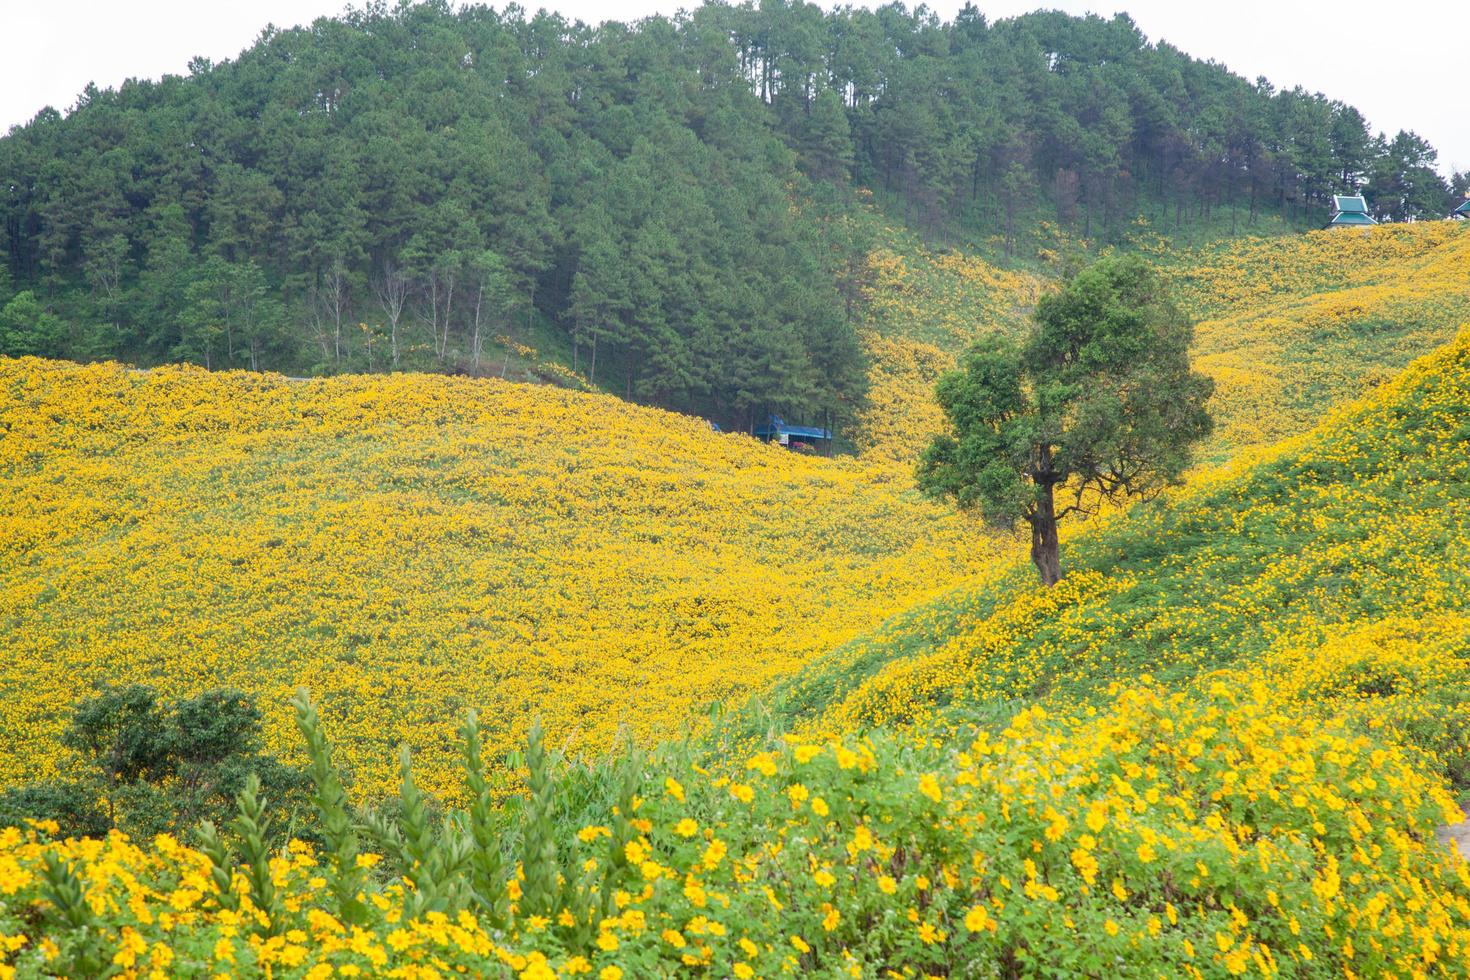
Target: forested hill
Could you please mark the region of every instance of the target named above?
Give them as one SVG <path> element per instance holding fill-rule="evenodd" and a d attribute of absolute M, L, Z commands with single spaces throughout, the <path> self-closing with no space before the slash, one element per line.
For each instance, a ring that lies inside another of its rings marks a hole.
<path fill-rule="evenodd" d="M 593 27 L 515 9 L 371 5 L 302 29 L 267 31 L 233 63 L 193 62 L 190 75 L 87 92 L 65 118 L 49 109 L 0 141 L 0 352 L 325 372 L 410 367 L 481 372 L 519 340 L 550 348 L 591 383 L 631 397 L 736 421 L 769 408 L 845 411 L 860 396 L 864 373 L 853 324 L 866 250 L 859 212 L 869 190 L 882 211 L 934 238 L 981 242 L 1024 260 L 1057 234 L 1119 241 L 1141 216 L 1166 233 L 1204 226 L 1245 233 L 1268 216 L 1277 225 L 1320 225 L 1330 193 L 1363 185 L 1380 216 L 1399 219 L 1443 211 L 1450 189 L 1433 170 L 1434 150 L 1412 134 L 1373 138 L 1356 109 L 1300 90 L 1278 91 L 1144 38 L 1131 22 L 1040 13 L 992 24 L 971 8 L 950 24 L 900 5 L 832 11 L 778 1 L 737 7 L 709 4 L 683 16 Z"/>

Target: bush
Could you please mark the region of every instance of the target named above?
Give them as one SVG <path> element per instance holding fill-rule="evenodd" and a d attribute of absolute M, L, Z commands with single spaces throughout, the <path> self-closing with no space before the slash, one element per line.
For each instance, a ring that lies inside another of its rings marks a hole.
<path fill-rule="evenodd" d="M 74 779 L 19 787 L 0 797 L 0 826 L 23 826 L 27 819 L 53 820 L 63 835 L 100 836 L 115 827 L 137 836 L 186 831 L 205 819 L 222 821 L 234 812 L 237 795 L 253 775 L 283 808 L 300 808 L 305 802 L 306 776 L 261 751 L 260 714 L 246 694 L 219 688 L 169 706 L 161 703 L 154 689 L 141 685 L 103 686 L 96 695 L 77 704 L 63 741 L 76 755 L 70 767 L 77 775 Z"/>

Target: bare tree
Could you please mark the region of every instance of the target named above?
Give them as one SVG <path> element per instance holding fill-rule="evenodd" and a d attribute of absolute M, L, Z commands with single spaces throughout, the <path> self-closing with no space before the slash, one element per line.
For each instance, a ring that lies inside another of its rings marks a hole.
<path fill-rule="evenodd" d="M 115 234 L 103 240 L 92 250 L 85 265 L 85 271 L 97 305 L 105 312 L 115 333 L 120 331 L 117 312 L 121 301 L 123 272 L 127 253 L 127 240 L 123 235 Z"/>
<path fill-rule="evenodd" d="M 471 278 L 474 294 L 472 316 L 471 353 L 473 370 L 478 375 L 483 348 L 482 328 L 491 317 L 498 316 L 504 309 L 509 286 L 508 275 L 503 261 L 499 255 L 489 249 L 472 254 L 466 270 Z M 505 371 L 504 366 L 501 373 L 503 378 Z"/>
<path fill-rule="evenodd" d="M 451 317 L 461 258 L 457 251 L 451 251 L 442 256 L 440 260 L 429 266 L 424 276 L 424 292 L 428 302 L 429 323 L 433 334 L 435 353 L 441 362 L 446 358 L 452 321 Z"/>
<path fill-rule="evenodd" d="M 333 341 L 333 355 L 335 362 L 340 363 L 343 358 L 344 352 L 342 325 L 347 306 L 350 300 L 350 287 L 345 266 L 341 258 L 337 256 L 323 278 L 317 292 L 317 298 L 323 309 L 324 320 L 331 325 Z"/>
<path fill-rule="evenodd" d="M 399 327 L 409 290 L 409 276 L 390 258 L 384 258 L 381 276 L 373 282 L 373 290 L 388 321 L 392 364 L 395 370 L 399 367 L 400 354 L 399 339 Z"/>

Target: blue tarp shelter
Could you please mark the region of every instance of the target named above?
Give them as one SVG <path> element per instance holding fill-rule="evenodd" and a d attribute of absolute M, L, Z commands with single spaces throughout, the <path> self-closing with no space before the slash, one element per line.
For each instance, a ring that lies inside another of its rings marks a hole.
<path fill-rule="evenodd" d="M 787 424 L 780 416 L 772 415 L 765 424 L 756 428 L 753 433 L 756 437 L 769 442 L 774 441 L 784 446 L 804 443 L 820 449 L 832 439 L 832 432 L 827 428 Z"/>

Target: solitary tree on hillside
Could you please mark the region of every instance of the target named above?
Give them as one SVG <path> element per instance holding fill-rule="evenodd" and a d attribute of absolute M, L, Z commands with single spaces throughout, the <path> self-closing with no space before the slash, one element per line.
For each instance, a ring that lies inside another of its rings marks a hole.
<path fill-rule="evenodd" d="M 1031 556 L 1045 585 L 1061 580 L 1057 524 L 1071 513 L 1092 513 L 1102 501 L 1151 497 L 1181 477 L 1192 447 L 1213 427 L 1204 405 L 1213 388 L 1211 380 L 1190 370 L 1188 355 L 1193 326 L 1171 303 L 1159 278 L 1141 258 L 1126 257 L 1100 260 L 1038 303 L 1033 331 L 1019 344 L 992 337 L 969 352 L 961 369 L 942 378 L 935 391 L 951 430 L 934 438 L 917 467 L 920 486 L 931 497 L 952 499 L 964 510 L 977 512 L 991 523 L 1008 529 L 1023 519 L 1032 529 Z"/>

